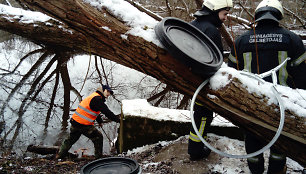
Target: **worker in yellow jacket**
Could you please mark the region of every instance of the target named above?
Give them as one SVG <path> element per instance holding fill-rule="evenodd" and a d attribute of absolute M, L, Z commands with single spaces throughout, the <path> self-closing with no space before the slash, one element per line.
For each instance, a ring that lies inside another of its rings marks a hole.
<path fill-rule="evenodd" d="M 201 9 L 195 12 L 194 16 L 196 17 L 195 20 L 191 21 L 191 24 L 197 28 L 210 38 L 218 48 L 222 54 L 223 53 L 223 49 L 220 30 L 219 29 L 224 21 L 227 20 L 227 16 L 230 10 L 233 6 L 232 0 L 204 0 L 203 4 Z M 196 126 L 201 135 L 205 139 L 207 139 L 207 135 L 210 126 L 213 120 L 213 111 L 203 104 L 197 101 L 196 102 L 194 108 L 194 118 Z M 209 156 L 211 150 L 202 143 L 200 139 L 196 134 L 194 129 L 191 126 L 188 144 L 188 153 L 190 156 L 190 160 L 201 160 Z"/>

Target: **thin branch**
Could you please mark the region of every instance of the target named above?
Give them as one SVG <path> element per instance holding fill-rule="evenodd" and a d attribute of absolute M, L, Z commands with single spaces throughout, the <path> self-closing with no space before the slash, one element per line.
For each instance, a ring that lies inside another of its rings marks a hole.
<path fill-rule="evenodd" d="M 168 0 L 166 0 L 166 6 L 168 10 L 168 16 L 172 16 L 172 11 Z"/>
<path fill-rule="evenodd" d="M 233 38 L 230 34 L 226 29 L 224 24 L 223 23 L 220 29 L 220 31 L 225 40 L 229 47 L 231 47 L 233 44 Z"/>
<path fill-rule="evenodd" d="M 25 106 L 26 102 L 26 100 L 23 101 L 21 106 L 20 107 L 18 114 L 18 118 L 16 122 L 17 126 L 13 137 L 10 143 L 10 147 L 12 147 L 18 136 L 21 128 L 23 124 L 23 118 L 22 118 L 25 112 L 24 111 L 28 109 L 28 108 L 34 101 L 34 100 L 40 92 L 41 90 L 45 85 L 51 78 L 55 73 L 58 70 L 54 70 L 53 72 L 49 74 L 49 76 L 45 79 L 41 85 L 37 90 L 29 103 Z"/>
<path fill-rule="evenodd" d="M 7 137 L 14 129 L 17 125 L 17 121 L 15 121 L 14 125 L 6 132 L 5 133 L 3 139 L 3 141 L 1 142 L 1 146 L 2 148 L 7 139 Z"/>
<path fill-rule="evenodd" d="M 27 93 L 23 100 L 21 105 L 19 109 L 18 115 L 21 116 L 22 116 L 25 110 L 24 107 L 26 105 L 27 99 L 28 101 L 30 99 L 30 95 L 34 92 L 37 86 L 41 80 L 47 73 L 50 69 L 55 61 L 56 61 L 57 57 L 55 55 L 47 65 L 42 73 L 36 78 L 31 86 L 30 90 Z M 35 97 L 34 96 L 31 100 L 33 101 Z M 39 90 L 38 92 L 40 92 Z"/>
<path fill-rule="evenodd" d="M 55 82 L 53 89 L 53 91 L 51 97 L 50 102 L 47 113 L 45 120 L 44 129 L 42 139 L 43 137 L 42 143 L 46 137 L 47 133 L 47 130 L 50 118 L 51 118 L 51 114 L 53 107 L 57 91 L 57 90 L 59 83 L 59 71 L 56 71 L 56 75 Z"/>
<path fill-rule="evenodd" d="M 89 61 L 87 71 L 84 79 L 81 87 L 80 92 L 77 93 L 81 93 L 81 92 L 83 89 L 86 81 L 88 77 L 88 74 L 90 70 L 91 60 L 91 52 L 90 54 Z M 75 97 L 75 99 L 72 104 L 73 105 L 78 97 L 79 100 L 80 98 L 78 94 L 76 99 Z M 72 89 L 72 84 L 71 87 Z M 74 89 L 76 90 L 75 87 Z"/>
<path fill-rule="evenodd" d="M 183 5 L 184 5 L 185 9 L 186 9 L 186 13 L 189 14 L 190 14 L 190 10 L 189 10 L 188 6 L 184 0 L 181 0 Z"/>
<path fill-rule="evenodd" d="M 101 85 L 102 87 L 103 83 L 103 79 L 100 71 L 98 65 L 98 58 L 99 57 L 95 56 L 95 67 L 98 74 L 100 86 Z"/>
<path fill-rule="evenodd" d="M 203 0 L 195 0 L 197 7 L 197 9 L 201 9 L 203 2 Z"/>
<path fill-rule="evenodd" d="M 177 108 L 178 109 L 183 109 L 187 107 L 185 106 L 187 106 L 189 102 L 188 102 L 190 98 L 189 96 L 185 95 L 184 96 Z"/>
<path fill-rule="evenodd" d="M 6 71 L 9 73 L 4 73 L 0 74 L 1 75 L 5 76 L 13 74 L 16 70 L 26 58 L 34 54 L 39 53 L 46 51 L 46 49 L 44 48 L 40 49 L 39 49 L 32 51 L 24 56 L 24 57 L 21 58 L 19 62 L 14 69 L 14 70 L 11 71 L 5 70 Z M 2 76 L 1 79 L 3 78 Z"/>
<path fill-rule="evenodd" d="M 77 97 L 80 103 L 82 101 L 82 97 L 80 93 L 75 87 L 71 86 L 71 90 Z"/>
<path fill-rule="evenodd" d="M 6 0 L 6 3 L 10 6 L 12 6 L 8 0 Z"/>
<path fill-rule="evenodd" d="M 145 8 L 138 3 L 131 0 L 125 0 L 135 7 L 140 11 L 145 13 L 158 21 L 161 21 L 162 19 L 162 17 L 156 14 Z"/>
<path fill-rule="evenodd" d="M 64 88 L 64 100 L 62 120 L 62 131 L 65 132 L 67 128 L 68 124 L 69 115 L 70 109 L 70 97 L 71 83 L 68 70 L 67 65 L 65 61 L 62 62 L 60 62 L 60 72 L 62 80 L 62 81 Z M 68 55 L 63 55 L 63 60 L 65 56 L 67 56 Z M 62 59 L 58 59 L 60 60 L 62 61 Z"/>
<path fill-rule="evenodd" d="M 306 27 L 305 22 L 306 24 L 305 20 L 304 20 L 300 17 L 297 15 L 295 14 L 297 13 L 292 12 L 292 11 L 285 7 L 283 7 L 285 11 L 286 11 L 292 15 L 301 23 L 303 28 L 305 29 Z"/>
<path fill-rule="evenodd" d="M 167 95 L 162 95 L 159 99 L 154 105 L 155 107 L 159 106 L 159 105 L 165 97 Z"/>
<path fill-rule="evenodd" d="M 247 14 L 252 18 L 250 19 L 254 19 L 254 14 L 253 16 L 251 12 L 248 12 L 250 11 L 246 9 L 241 3 L 241 2 L 236 3 L 244 9 L 242 10 L 245 10 Z"/>
<path fill-rule="evenodd" d="M 164 90 L 152 96 L 148 99 L 146 100 L 149 102 L 154 100 L 162 96 L 163 96 L 170 91 L 170 88 L 167 86 Z"/>
<path fill-rule="evenodd" d="M 105 70 L 104 65 L 102 61 L 102 58 L 100 58 L 101 68 L 102 66 L 103 75 L 107 85 L 109 84 L 106 71 Z"/>
<path fill-rule="evenodd" d="M 237 17 L 239 16 L 229 14 L 228 17 L 231 21 L 234 21 L 239 24 L 244 26 L 244 27 L 248 29 L 252 28 L 249 26 L 253 23 L 248 20 L 240 17 Z"/>
<path fill-rule="evenodd" d="M 4 111 L 7 105 L 12 98 L 13 96 L 17 91 L 25 82 L 32 74 L 44 61 L 50 54 L 51 53 L 50 51 L 46 51 L 37 61 L 31 68 L 23 77 L 20 81 L 14 88 L 10 93 L 6 100 L 4 100 L 4 102 L 1 108 L 0 112 L 0 116 L 2 116 L 3 121 L 4 119 Z"/>

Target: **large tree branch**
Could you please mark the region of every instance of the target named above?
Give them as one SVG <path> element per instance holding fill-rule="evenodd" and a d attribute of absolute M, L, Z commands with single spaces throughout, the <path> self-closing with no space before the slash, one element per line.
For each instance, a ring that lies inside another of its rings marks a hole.
<path fill-rule="evenodd" d="M 59 14 L 52 16 L 63 17 L 62 21 L 68 24 L 73 33 L 60 31 L 59 28 L 51 27 L 54 32 L 52 33 L 48 32 L 48 28 L 40 27 L 39 33 L 33 32 L 37 29 L 33 26 L 25 25 L 17 23 L 17 21 L 8 28 L 5 23 L 1 23 L 1 28 L 15 33 L 36 41 L 36 43 L 40 42 L 44 42 L 45 44 L 56 45 L 60 47 L 67 47 L 76 52 L 87 52 L 91 51 L 92 54 L 95 54 L 150 75 L 164 82 L 169 80 L 169 78 L 178 79 L 169 85 L 174 86 L 187 86 L 194 83 L 199 84 L 202 78 L 194 76 L 188 68 L 174 59 L 163 49 L 150 42 L 147 41 L 140 37 L 127 34 L 128 26 L 118 20 L 105 10 L 99 11 L 87 5 L 83 4 L 80 7 L 79 4 L 84 2 L 75 3 L 71 1 L 64 1 L 72 3 L 63 5 L 68 9 L 62 9 L 62 6 L 54 7 L 56 5 L 61 3 L 56 1 L 42 2 L 41 1 L 26 3 L 30 6 L 33 3 L 35 8 L 43 6 L 40 10 L 45 10 L 48 6 L 52 6 L 55 12 L 59 10 Z M 69 17 L 69 11 L 74 11 L 78 9 L 79 13 L 74 14 L 73 21 Z M 123 39 L 121 35 L 127 35 L 128 39 Z M 36 37 L 37 34 L 40 35 L 40 33 L 45 33 L 43 37 L 42 36 Z M 83 11 L 85 5 L 87 9 L 91 9 L 88 11 Z M 106 25 L 111 31 L 103 29 Z M 18 27 L 14 28 L 16 24 L 20 26 L 18 31 Z M 67 14 L 66 15 L 62 14 L 64 10 Z M 183 90 L 182 93 L 190 91 Z M 7 25 L 11 21 L 6 21 Z M 74 20 L 78 18 L 78 22 Z M 45 23 L 41 23 L 42 27 Z M 167 73 L 167 77 L 163 76 Z M 185 88 L 177 88 L 181 90 Z M 1 20 L 6 19 L 2 17 Z M 186 81 L 188 83 L 181 83 Z"/>

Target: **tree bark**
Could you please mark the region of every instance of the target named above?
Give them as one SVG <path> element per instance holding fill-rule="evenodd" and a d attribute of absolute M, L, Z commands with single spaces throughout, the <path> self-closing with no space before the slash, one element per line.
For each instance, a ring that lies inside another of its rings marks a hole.
<path fill-rule="evenodd" d="M 30 152 L 42 155 L 55 154 L 58 152 L 59 148 L 59 146 L 50 146 L 34 145 L 30 145 L 27 147 L 27 151 Z M 78 156 L 78 154 L 68 152 L 68 155 L 66 155 L 70 158 L 77 158 Z"/>
<path fill-rule="evenodd" d="M 106 9 L 99 10 L 94 8 L 80 0 L 54 0 L 50 1 L 38 0 L 20 0 L 18 1 L 33 10 L 39 11 L 53 17 L 61 22 L 52 19 L 47 21 L 54 25 L 47 25 L 44 23 L 26 24 L 19 22 L 17 18 L 12 18 L 8 19 L 6 15 L 0 14 L 0 29 L 22 36 L 36 43 L 41 44 L 62 50 L 62 49 L 69 50 L 74 54 L 81 53 L 89 53 L 100 56 L 149 75 L 165 83 L 171 88 L 181 93 L 191 97 L 196 89 L 204 79 L 199 76 L 192 73 L 190 68 L 186 66 L 174 58 L 165 50 L 150 42 L 140 37 L 129 35 L 127 39 L 123 39 L 120 35 L 125 34 L 129 30 L 129 26 L 117 18 Z M 198 99 L 214 111 L 225 117 L 237 125 L 257 134 L 261 138 L 268 141 L 271 136 L 273 136 L 278 125 L 279 113 L 274 110 L 279 107 L 269 105 L 261 98 L 253 94 L 249 94 L 237 80 L 233 80 L 231 83 L 221 90 L 214 91 L 206 87 L 200 95 Z M 290 157 L 301 163 L 305 166 L 306 160 L 305 153 L 299 153 L 305 150 L 305 118 L 299 117 L 287 110 L 285 115 L 289 114 L 290 118 L 286 118 L 284 130 L 281 137 L 276 144 L 279 149 L 285 152 Z M 207 96 L 208 92 L 218 97 L 213 99 Z M 110 30 L 103 29 L 106 25 Z"/>
<path fill-rule="evenodd" d="M 52 154 L 56 154 L 58 152 L 59 148 L 58 146 L 48 146 L 34 145 L 30 145 L 27 147 L 27 151 L 43 155 Z"/>

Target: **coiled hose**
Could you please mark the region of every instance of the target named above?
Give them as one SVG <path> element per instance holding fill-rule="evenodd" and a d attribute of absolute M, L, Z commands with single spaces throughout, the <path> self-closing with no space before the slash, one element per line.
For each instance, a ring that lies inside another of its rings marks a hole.
<path fill-rule="evenodd" d="M 193 128 L 195 132 L 202 142 L 210 149 L 219 155 L 231 158 L 250 158 L 258 155 L 262 153 L 271 147 L 276 141 L 279 137 L 283 128 L 285 118 L 284 107 L 280 96 L 276 88 L 275 77 L 276 77 L 275 73 L 275 69 L 271 70 L 273 82 L 274 82 L 272 87 L 273 92 L 276 97 L 279 104 L 281 114 L 280 117 L 280 122 L 276 133 L 272 140 L 265 146 L 261 149 L 255 152 L 245 155 L 236 155 L 225 153 L 213 147 L 202 137 L 197 128 L 195 122 L 193 115 L 193 111 L 196 98 L 198 94 L 204 86 L 208 83 L 210 79 L 205 80 L 197 89 L 194 94 L 191 102 L 190 115 L 192 123 Z M 244 75 L 250 76 L 258 80 L 263 80 L 257 76 L 250 73 L 244 72 L 243 76 Z"/>

